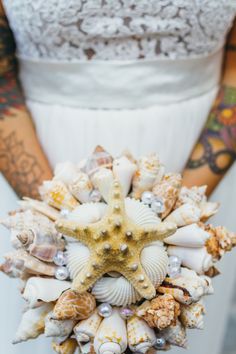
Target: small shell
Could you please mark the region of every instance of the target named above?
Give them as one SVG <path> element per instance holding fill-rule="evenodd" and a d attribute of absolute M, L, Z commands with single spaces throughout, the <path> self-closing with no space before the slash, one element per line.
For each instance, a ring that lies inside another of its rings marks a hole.
<path fill-rule="evenodd" d="M 110 196 L 110 191 L 114 178 L 113 174 L 111 170 L 106 168 L 99 168 L 101 169 L 97 170 L 92 177 L 92 182 L 94 186 L 100 193 L 105 201 L 108 202 L 109 194 Z"/>
<path fill-rule="evenodd" d="M 181 311 L 180 318 L 181 322 L 186 328 L 195 329 L 203 329 L 204 327 L 204 320 L 205 308 L 201 302 L 197 302 L 199 303 L 195 303 L 188 306 L 182 305 L 181 307 Z"/>
<path fill-rule="evenodd" d="M 45 181 L 41 187 L 39 189 L 40 194 L 43 200 L 43 201 L 57 209 L 61 210 L 63 209 L 72 210 L 79 204 L 78 202 L 72 195 L 69 191 L 67 187 L 63 182 L 55 180 L 51 180 L 53 181 Z"/>
<path fill-rule="evenodd" d="M 69 161 L 65 161 L 67 162 L 59 163 L 57 164 L 54 170 L 54 180 L 61 181 L 67 185 L 69 185 L 76 177 L 78 173 L 78 169 L 76 166 L 76 165 Z"/>
<path fill-rule="evenodd" d="M 31 277 L 27 282 L 24 290 L 23 297 L 25 301 L 27 301 L 29 307 L 32 308 L 37 307 L 40 303 L 45 302 L 52 302 L 57 300 L 63 292 L 71 287 L 71 283 L 67 281 L 60 281 L 55 279 L 36 277 Z"/>
<path fill-rule="evenodd" d="M 93 312 L 96 306 L 96 303 L 94 298 L 90 293 L 86 292 L 82 294 L 78 294 L 78 293 L 72 290 L 67 290 L 61 295 L 56 304 L 53 311 L 53 318 L 59 320 L 69 320 L 67 319 L 75 320 L 79 320 L 88 318 Z"/>
<path fill-rule="evenodd" d="M 88 342 L 86 343 L 79 343 L 79 353 L 82 354 L 96 354 L 96 353 L 94 349 L 93 343 L 92 342 Z"/>
<path fill-rule="evenodd" d="M 81 243 L 77 242 L 75 243 L 68 243 L 67 248 L 67 258 L 68 262 L 67 263 L 67 267 L 69 271 L 71 279 L 75 279 L 78 275 L 83 269 L 86 265 L 88 261 L 90 256 L 90 252 L 88 248 L 84 245 Z"/>
<path fill-rule="evenodd" d="M 205 202 L 200 204 L 201 214 L 201 221 L 206 222 L 209 218 L 213 216 L 218 212 L 220 204 L 215 202 Z"/>
<path fill-rule="evenodd" d="M 140 199 L 143 192 L 145 191 L 152 190 L 154 184 L 159 182 L 162 178 L 164 174 L 164 168 L 162 164 L 161 166 L 159 159 L 156 154 L 152 154 L 148 156 L 146 156 L 141 158 L 138 165 L 138 169 L 135 174 L 133 180 L 133 189 L 132 196 L 136 199 Z"/>
<path fill-rule="evenodd" d="M 58 219 L 60 215 L 59 211 L 50 206 L 44 202 L 36 200 L 31 199 L 26 197 L 24 197 L 23 200 L 18 201 L 18 203 L 22 209 L 26 210 L 30 210 L 35 211 L 47 217 L 53 221 L 57 220 Z"/>
<path fill-rule="evenodd" d="M 66 320 L 62 321 L 56 320 L 52 318 L 53 314 L 52 310 L 46 317 L 45 320 L 45 328 L 44 333 L 46 337 L 68 337 L 71 333 L 76 323 L 76 321 L 72 320 Z"/>
<path fill-rule="evenodd" d="M 74 354 L 77 348 L 77 343 L 75 339 L 71 338 L 67 339 L 65 339 L 67 340 L 59 344 L 55 342 L 52 343 L 52 347 L 55 352 L 59 354 Z"/>
<path fill-rule="evenodd" d="M 105 214 L 107 207 L 108 206 L 104 203 L 86 203 L 76 207 L 72 212 L 68 214 L 67 219 L 70 220 L 75 221 L 78 223 L 85 225 L 92 223 L 98 222 Z"/>
<path fill-rule="evenodd" d="M 178 317 L 180 313 L 180 306 L 170 294 L 164 294 L 166 295 L 159 296 L 150 301 L 147 301 L 140 306 L 136 311 L 136 315 L 143 318 L 148 324 L 152 328 L 156 328 L 162 330 L 170 326 L 171 325 L 175 325 Z"/>
<path fill-rule="evenodd" d="M 97 354 L 112 354 L 110 353 L 116 354 L 120 354 L 124 353 L 127 347 L 127 337 L 126 326 L 125 322 L 121 317 L 119 313 L 118 309 L 113 309 L 111 316 L 103 319 L 94 339 L 94 349 Z"/>
<path fill-rule="evenodd" d="M 178 199 L 176 203 L 175 208 L 179 208 L 182 205 L 187 203 L 188 204 L 193 204 L 197 206 L 198 206 L 202 203 L 205 203 L 206 201 L 206 193 L 207 187 L 208 186 L 204 185 L 199 187 L 197 186 L 193 186 L 192 188 L 188 188 L 184 186 L 181 189 L 179 194 Z"/>
<path fill-rule="evenodd" d="M 218 226 L 219 227 L 214 227 L 211 225 L 207 225 L 206 227 L 205 225 L 205 230 L 209 232 L 211 236 L 206 242 L 206 246 L 208 253 L 212 255 L 214 261 L 219 261 L 223 255 L 227 252 L 232 250 L 232 248 L 236 246 L 236 234 L 229 231 L 224 227 Z"/>
<path fill-rule="evenodd" d="M 162 218 L 164 218 L 170 213 L 174 206 L 178 197 L 179 192 L 181 187 L 182 179 L 181 174 L 172 173 L 164 175 L 163 179 L 153 187 L 153 191 L 154 195 L 161 199 L 163 201 L 165 210 L 164 211 L 161 215 Z"/>
<path fill-rule="evenodd" d="M 172 235 L 168 237 L 164 240 L 164 242 L 171 245 L 194 248 L 203 247 L 210 236 L 210 234 L 204 230 L 197 224 L 192 224 L 180 228 Z"/>
<path fill-rule="evenodd" d="M 127 196 L 130 190 L 133 177 L 133 176 L 137 169 L 137 165 L 130 161 L 127 157 L 123 156 L 113 161 L 113 172 L 115 177 L 121 184 L 123 193 L 125 197 Z"/>
<path fill-rule="evenodd" d="M 131 317 L 133 318 L 128 319 L 127 323 L 128 343 L 129 347 L 131 351 L 145 354 L 155 343 L 156 341 L 156 336 L 154 330 L 148 326 L 148 324 L 143 320 L 135 316 Z"/>
<path fill-rule="evenodd" d="M 192 204 L 183 204 L 183 205 L 173 211 L 165 220 L 165 221 L 174 223 L 179 227 L 188 225 L 193 223 L 197 223 L 200 219 L 201 211 L 198 207 Z"/>
<path fill-rule="evenodd" d="M 74 331 L 76 338 L 77 342 L 88 342 L 91 340 L 93 340 L 96 334 L 102 320 L 97 311 L 95 311 L 89 318 L 84 320 L 80 322 L 74 327 Z"/>
<path fill-rule="evenodd" d="M 52 310 L 53 306 L 52 304 L 46 304 L 42 306 L 34 309 L 30 309 L 23 314 L 23 315 L 14 340 L 13 343 L 14 344 L 20 343 L 29 339 L 37 338 L 38 336 L 44 332 L 44 320 L 47 314 Z"/>
<path fill-rule="evenodd" d="M 213 259 L 211 255 L 207 252 L 207 248 L 206 247 L 196 248 L 179 247 L 175 246 L 169 246 L 168 249 L 168 254 L 171 256 L 176 256 L 180 258 L 182 265 L 191 269 L 195 271 L 199 274 L 204 274 L 213 264 Z"/>
<path fill-rule="evenodd" d="M 97 146 L 94 151 L 92 155 L 90 156 L 86 162 L 84 169 L 86 173 L 90 176 L 91 176 L 101 168 L 112 168 L 113 159 L 111 155 L 100 146 Z"/>
<path fill-rule="evenodd" d="M 180 322 L 181 321 L 177 321 L 177 323 L 175 326 L 171 326 L 161 332 L 161 335 L 163 335 L 167 342 L 173 345 L 185 348 L 187 348 L 187 344 L 186 331 L 184 327 Z"/>
<path fill-rule="evenodd" d="M 77 175 L 71 182 L 68 186 L 70 191 L 76 199 L 80 201 L 82 203 L 86 203 L 90 201 L 90 193 L 92 192 L 93 188 L 92 184 L 87 174 L 81 172 L 77 174 Z"/>

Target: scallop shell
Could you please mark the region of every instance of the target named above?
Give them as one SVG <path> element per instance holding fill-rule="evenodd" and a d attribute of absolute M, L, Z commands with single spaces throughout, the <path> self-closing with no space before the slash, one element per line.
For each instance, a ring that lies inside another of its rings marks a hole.
<path fill-rule="evenodd" d="M 137 225 L 142 226 L 148 226 L 160 224 L 161 220 L 147 205 L 145 205 L 139 201 L 131 198 L 126 198 L 125 200 L 125 204 L 126 212 L 129 218 L 133 220 Z"/>
<path fill-rule="evenodd" d="M 125 197 L 127 196 L 130 190 L 133 177 L 133 176 L 137 169 L 137 165 L 130 161 L 127 157 L 123 156 L 113 161 L 113 172 L 115 177 L 121 184 L 123 193 Z"/>
<path fill-rule="evenodd" d="M 205 309 L 204 305 L 200 302 L 196 303 L 195 303 L 188 306 L 182 305 L 181 307 L 181 311 L 180 318 L 181 322 L 186 328 L 195 329 L 204 329 L 204 319 Z"/>
<path fill-rule="evenodd" d="M 78 169 L 75 164 L 69 161 L 65 161 L 67 162 L 59 163 L 57 164 L 54 170 L 54 180 L 61 181 L 67 185 L 69 185 L 76 177 L 78 173 Z"/>
<path fill-rule="evenodd" d="M 127 324 L 128 344 L 131 351 L 145 354 L 155 343 L 156 341 L 156 336 L 154 330 L 148 326 L 148 324 L 143 320 L 135 316 L 131 317 L 133 318 L 128 319 Z"/>
<path fill-rule="evenodd" d="M 187 344 L 186 331 L 184 327 L 179 320 L 177 323 L 175 326 L 171 326 L 161 332 L 167 342 L 173 345 L 185 348 L 187 348 Z"/>
<path fill-rule="evenodd" d="M 200 208 L 192 204 L 183 204 L 183 205 L 173 211 L 165 220 L 167 222 L 171 222 L 175 223 L 178 227 L 185 226 L 190 224 L 199 222 L 200 220 L 201 212 Z"/>
<path fill-rule="evenodd" d="M 204 247 L 205 244 L 207 240 L 210 236 L 210 234 L 204 230 L 197 224 L 192 224 L 180 228 L 172 235 L 168 237 L 163 241 L 166 243 L 172 245 L 184 247 L 191 247 L 195 248 Z"/>
<path fill-rule="evenodd" d="M 77 348 L 77 344 L 76 340 L 72 338 L 69 338 L 64 341 L 65 342 L 59 343 L 59 344 L 54 341 L 52 343 L 52 347 L 55 352 L 59 354 L 74 354 Z"/>
<path fill-rule="evenodd" d="M 53 311 L 50 311 L 45 318 L 45 328 L 44 333 L 46 337 L 60 337 L 60 338 L 64 337 L 68 337 L 71 333 L 76 323 L 77 322 L 73 320 L 69 320 L 59 321 L 52 318 L 53 316 Z"/>
<path fill-rule="evenodd" d="M 76 338 L 77 342 L 88 342 L 91 340 L 93 340 L 97 332 L 102 320 L 97 311 L 95 311 L 89 318 L 80 322 L 74 327 L 74 331 Z"/>
<path fill-rule="evenodd" d="M 113 309 L 111 316 L 103 319 L 94 339 L 94 349 L 97 354 L 120 354 L 124 353 L 127 347 L 127 334 L 125 321 L 121 317 L 119 313 L 118 309 Z"/>
<path fill-rule="evenodd" d="M 81 243 L 78 242 L 74 243 L 68 243 L 67 248 L 67 267 L 69 271 L 71 279 L 75 279 L 77 276 L 83 269 L 86 265 L 88 261 L 90 256 L 90 252 L 88 248 L 84 245 Z"/>
<path fill-rule="evenodd" d="M 92 192 L 93 188 L 92 184 L 87 174 L 81 172 L 77 174 L 77 175 L 71 182 L 68 186 L 70 191 L 74 197 L 82 203 L 86 203 L 90 201 L 90 193 Z"/>
<path fill-rule="evenodd" d="M 100 168 L 97 172 L 96 171 L 92 177 L 92 182 L 94 186 L 100 193 L 105 201 L 107 202 L 110 194 L 110 191 L 114 178 L 113 174 L 111 170 L 106 168 Z"/>
<path fill-rule="evenodd" d="M 23 314 L 23 315 L 14 340 L 13 339 L 13 344 L 22 343 L 20 342 L 26 341 L 29 339 L 37 338 L 38 336 L 44 332 L 44 320 L 47 314 L 52 310 L 53 306 L 52 304 L 46 304 L 42 306 L 34 309 L 30 309 Z"/>
<path fill-rule="evenodd" d="M 107 168 L 111 169 L 112 167 L 113 159 L 111 155 L 102 147 L 101 146 L 97 146 L 94 151 L 92 155 L 87 159 L 84 169 L 86 173 L 90 176 L 91 176 L 101 168 Z"/>
<path fill-rule="evenodd" d="M 23 297 L 25 301 L 27 301 L 29 307 L 32 308 L 37 307 L 40 303 L 45 302 L 52 302 L 57 300 L 63 292 L 71 287 L 71 283 L 67 281 L 60 281 L 55 279 L 36 277 L 31 277 L 27 282 L 23 293 Z"/>
<path fill-rule="evenodd" d="M 195 271 L 199 274 L 204 274 L 213 264 L 213 260 L 212 256 L 208 253 L 206 247 L 196 248 L 179 247 L 175 246 L 169 246 L 168 249 L 168 254 L 171 256 L 176 256 L 180 258 L 181 260 L 182 265 L 191 269 Z"/>
<path fill-rule="evenodd" d="M 31 210 L 39 213 L 47 217 L 53 221 L 57 220 L 58 219 L 60 215 L 59 211 L 50 206 L 44 202 L 24 197 L 23 200 L 18 201 L 18 203 L 22 209 L 27 210 Z"/>

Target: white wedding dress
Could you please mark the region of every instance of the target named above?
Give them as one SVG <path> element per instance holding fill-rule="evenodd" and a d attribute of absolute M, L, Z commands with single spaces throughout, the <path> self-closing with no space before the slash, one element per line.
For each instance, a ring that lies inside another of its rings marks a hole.
<path fill-rule="evenodd" d="M 232 0 L 66 0 L 4 0 L 3 4 L 16 40 L 20 71 L 20 77 L 28 105 L 37 129 L 38 137 L 53 167 L 59 161 L 72 160 L 77 162 L 91 152 L 96 145 L 101 144 L 114 155 L 127 148 L 137 156 L 153 151 L 157 152 L 169 171 L 181 171 L 201 131 L 217 92 L 220 78 L 223 52 L 226 37 L 236 13 Z M 228 309 L 236 262 L 232 253 L 222 264 L 225 278 L 216 279 L 216 295 L 210 299 L 205 332 L 190 332 L 189 354 L 219 353 Z M 43 339 L 14 346 L 10 342 L 16 329 L 22 305 L 19 301 L 15 283 L 1 275 L 0 321 L 1 325 L 0 352 L 10 354 L 44 354 L 51 353 L 49 342 Z M 221 213 L 216 221 L 236 230 L 236 222 L 232 211 L 235 207 L 236 169 L 233 168 L 212 198 L 222 201 Z M 16 207 L 16 199 L 5 182 L 1 181 L 1 193 L 0 206 L 3 213 Z M 10 247 L 7 233 L 1 237 L 1 253 Z M 182 351 L 174 348 L 172 354 Z"/>

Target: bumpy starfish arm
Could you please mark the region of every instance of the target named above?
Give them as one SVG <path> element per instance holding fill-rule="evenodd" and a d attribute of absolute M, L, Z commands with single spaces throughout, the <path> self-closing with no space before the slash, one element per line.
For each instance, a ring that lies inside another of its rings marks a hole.
<path fill-rule="evenodd" d="M 87 245 L 90 243 L 89 231 L 88 227 L 79 225 L 77 222 L 72 221 L 68 220 L 61 219 L 57 221 L 55 225 L 58 232 L 63 233 L 61 234 L 67 235 L 76 239 Z"/>

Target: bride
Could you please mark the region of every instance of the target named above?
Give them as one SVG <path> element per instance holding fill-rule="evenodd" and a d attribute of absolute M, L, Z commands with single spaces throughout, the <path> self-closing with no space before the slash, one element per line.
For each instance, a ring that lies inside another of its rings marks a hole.
<path fill-rule="evenodd" d="M 156 151 L 169 171 L 183 171 L 184 185 L 207 184 L 209 196 L 224 176 L 235 159 L 236 153 L 236 29 L 232 28 L 232 34 L 228 37 L 236 12 L 233 1 L 227 0 L 56 0 L 3 0 L 1 5 L 0 28 L 0 167 L 3 177 L 0 187 L 2 212 L 16 207 L 16 200 L 6 181 L 12 186 L 18 196 L 37 197 L 37 188 L 43 180 L 51 178 L 52 170 L 57 162 L 68 160 L 77 161 L 89 154 L 98 143 L 114 155 L 127 148 L 136 156 Z M 218 281 L 215 299 L 209 307 L 207 330 L 201 335 L 197 333 L 191 340 L 189 353 L 219 353 L 232 288 L 233 278 L 231 268 L 236 263 L 230 256 L 223 266 L 227 272 L 227 279 Z M 11 354 L 50 353 L 49 344 L 42 341 L 34 342 L 14 347 L 9 343 L 17 325 L 16 320 L 19 316 L 19 306 L 12 297 L 16 289 L 1 275 L 1 329 L 1 352 Z M 223 201 L 219 218 L 229 227 L 236 229 L 234 210 L 235 205 L 236 171 L 234 166 L 216 191 L 214 199 Z M 1 250 L 8 248 L 8 238 L 1 237 Z"/>

